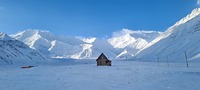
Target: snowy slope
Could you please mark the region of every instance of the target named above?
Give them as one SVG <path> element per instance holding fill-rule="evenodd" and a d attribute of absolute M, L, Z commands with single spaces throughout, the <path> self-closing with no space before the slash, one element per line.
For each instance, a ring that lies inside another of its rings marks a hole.
<path fill-rule="evenodd" d="M 200 59 L 200 47 L 199 49 L 200 43 L 200 8 L 196 9 L 194 9 L 191 14 L 188 15 L 179 21 L 174 25 L 171 27 L 166 31 L 159 37 L 154 40 L 149 44 L 142 50 L 136 55 L 136 59 L 146 60 L 150 61 L 154 60 L 155 62 L 159 57 L 160 61 L 164 60 L 166 61 L 167 57 L 169 60 L 176 61 L 184 61 L 185 59 L 184 53 L 185 51 L 187 55 L 189 59 L 189 60 Z"/>
<path fill-rule="evenodd" d="M 32 64 L 41 63 L 46 61 L 50 59 L 49 58 L 30 48 L 22 42 L 14 39 L 10 37 L 6 34 L 4 33 L 0 33 L 0 65 L 15 64 Z"/>
<path fill-rule="evenodd" d="M 121 50 L 120 54 L 118 54 L 117 58 L 127 58 L 131 57 L 135 54 L 140 50 L 145 47 L 148 43 L 157 37 L 161 34 L 161 32 L 151 31 L 135 31 L 126 29 L 122 29 L 122 30 L 118 32 L 114 32 L 112 38 L 108 39 L 108 42 L 115 48 Z"/>

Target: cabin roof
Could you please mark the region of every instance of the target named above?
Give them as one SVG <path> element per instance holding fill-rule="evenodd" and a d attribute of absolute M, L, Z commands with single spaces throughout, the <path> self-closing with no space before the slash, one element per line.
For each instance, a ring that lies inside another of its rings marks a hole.
<path fill-rule="evenodd" d="M 107 62 L 108 58 L 102 53 L 97 59 L 96 61 L 101 60 L 106 60 Z"/>

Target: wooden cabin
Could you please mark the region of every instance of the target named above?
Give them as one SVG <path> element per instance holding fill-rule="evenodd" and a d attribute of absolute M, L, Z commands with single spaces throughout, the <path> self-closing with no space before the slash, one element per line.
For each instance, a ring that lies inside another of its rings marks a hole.
<path fill-rule="evenodd" d="M 103 53 L 97 58 L 96 62 L 97 60 L 97 66 L 111 66 L 111 60 L 108 60 L 108 59 Z"/>

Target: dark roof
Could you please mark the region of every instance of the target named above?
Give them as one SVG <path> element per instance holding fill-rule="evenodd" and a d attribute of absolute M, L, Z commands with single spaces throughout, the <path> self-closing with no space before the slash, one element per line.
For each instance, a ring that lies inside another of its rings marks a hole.
<path fill-rule="evenodd" d="M 96 61 L 99 60 L 108 60 L 108 58 L 102 53 L 97 59 Z"/>

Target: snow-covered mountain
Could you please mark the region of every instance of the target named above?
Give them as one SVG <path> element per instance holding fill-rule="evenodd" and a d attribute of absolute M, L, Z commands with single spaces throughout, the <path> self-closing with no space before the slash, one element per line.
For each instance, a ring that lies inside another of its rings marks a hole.
<path fill-rule="evenodd" d="M 158 59 L 161 61 L 166 61 L 167 59 L 167 58 L 172 61 L 184 61 L 185 59 L 185 51 L 187 55 L 187 58 L 188 56 L 189 60 L 200 59 L 200 47 L 199 49 L 200 43 L 200 8 L 196 8 L 198 9 L 194 9 L 191 14 L 188 15 L 179 21 L 174 25 L 172 26 L 160 36 L 154 40 L 146 46 L 142 50 L 138 52 L 135 58 L 137 59 L 151 61 L 155 61 Z"/>
<path fill-rule="evenodd" d="M 122 29 L 122 30 L 118 32 L 114 32 L 112 38 L 108 39 L 108 42 L 115 48 L 120 50 L 121 51 L 120 54 L 118 54 L 117 58 L 128 58 L 134 56 L 134 54 L 135 54 L 140 50 L 145 47 L 148 43 L 160 35 L 163 32 L 151 31 L 135 31 L 126 29 Z"/>
<path fill-rule="evenodd" d="M 111 57 L 115 57 L 117 55 L 113 52 L 112 47 L 109 43 L 104 41 L 96 38 L 88 38 L 78 37 L 60 36 L 56 36 L 49 32 L 50 31 L 34 30 L 26 30 L 19 33 L 12 35 L 11 36 L 23 42 L 32 48 L 37 50 L 52 57 L 57 58 L 66 58 L 83 59 L 94 58 L 98 57 L 99 54 L 103 52 L 104 53 Z"/>
<path fill-rule="evenodd" d="M 149 42 L 155 38 L 160 34 L 160 32 L 148 31 L 134 31 L 126 29 L 114 33 L 112 38 L 106 39 L 101 39 L 93 37 L 88 38 L 82 37 L 77 37 L 61 36 L 57 36 L 53 34 L 48 31 L 36 30 L 27 30 L 11 35 L 13 37 L 23 42 L 32 48 L 37 50 L 44 54 L 46 54 L 50 56 L 50 57 L 59 58 L 67 58 L 82 59 L 86 59 L 97 58 L 101 53 L 105 53 L 109 58 L 125 58 L 129 57 L 133 55 L 139 50 L 142 48 Z M 115 35 L 118 33 L 118 36 Z"/>
<path fill-rule="evenodd" d="M 49 58 L 30 48 L 22 42 L 17 40 L 10 37 L 6 34 L 4 33 L 0 33 L 0 65 L 11 64 L 31 64 L 42 63 L 48 60 L 50 60 Z"/>

